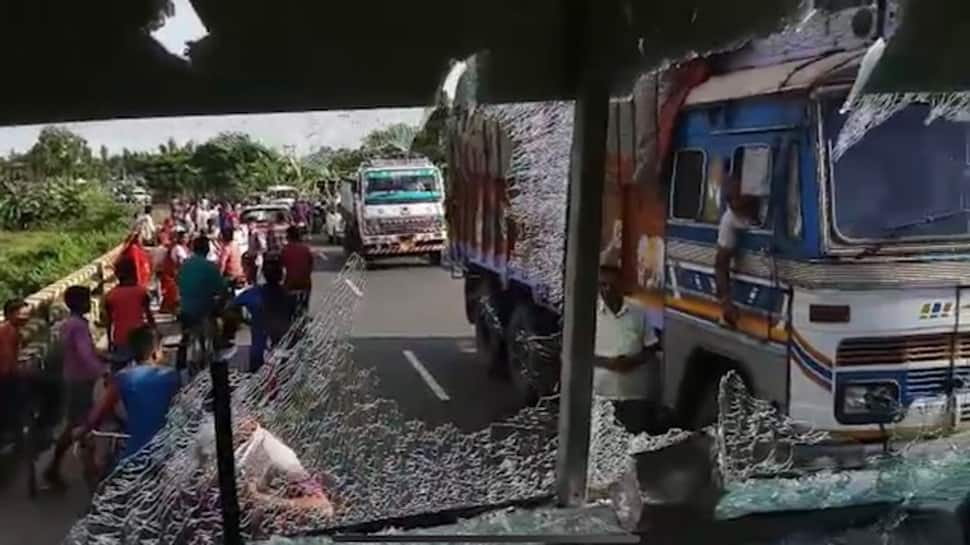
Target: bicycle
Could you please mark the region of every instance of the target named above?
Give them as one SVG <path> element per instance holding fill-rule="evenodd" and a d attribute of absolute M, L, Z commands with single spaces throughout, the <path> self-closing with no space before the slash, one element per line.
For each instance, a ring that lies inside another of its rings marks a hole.
<path fill-rule="evenodd" d="M 218 352 L 232 344 L 231 337 L 235 333 L 235 329 L 227 330 L 224 315 L 229 302 L 233 299 L 235 286 L 230 283 L 226 285 L 225 291 L 215 298 L 214 308 L 207 317 L 199 322 L 190 324 L 184 324 L 177 357 L 177 367 L 180 373 L 184 373 L 182 383 L 187 384 L 200 372 L 206 370 Z"/>
<path fill-rule="evenodd" d="M 130 437 L 123 432 L 127 416 L 123 405 L 119 404 L 112 411 L 112 416 L 96 428 L 77 438 L 73 448 L 73 454 L 79 460 L 82 470 L 83 477 L 91 492 L 95 491 L 98 485 L 118 460 L 121 452 L 125 449 L 125 441 Z M 110 386 L 111 376 L 105 376 L 95 384 L 92 397 L 96 405 L 100 405 Z M 115 364 L 119 369 L 124 366 Z"/>

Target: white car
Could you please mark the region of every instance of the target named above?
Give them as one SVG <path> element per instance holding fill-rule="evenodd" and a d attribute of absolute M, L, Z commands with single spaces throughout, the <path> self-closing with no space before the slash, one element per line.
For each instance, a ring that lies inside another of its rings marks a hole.
<path fill-rule="evenodd" d="M 244 253 L 248 250 L 249 242 L 252 236 L 258 236 L 265 240 L 269 230 L 278 214 L 282 214 L 287 225 L 292 224 L 292 218 L 290 208 L 284 205 L 276 204 L 263 204 L 246 207 L 241 211 L 239 221 L 243 226 L 247 226 L 254 231 L 247 234 L 246 241 L 240 248 Z"/>
<path fill-rule="evenodd" d="M 292 207 L 299 195 L 299 190 L 295 187 L 283 185 L 277 185 L 267 188 L 265 196 L 268 204 L 281 205 Z"/>
<path fill-rule="evenodd" d="M 152 197 L 150 192 L 144 188 L 136 187 L 129 192 L 128 196 L 129 202 L 140 205 L 148 205 L 152 204 Z"/>

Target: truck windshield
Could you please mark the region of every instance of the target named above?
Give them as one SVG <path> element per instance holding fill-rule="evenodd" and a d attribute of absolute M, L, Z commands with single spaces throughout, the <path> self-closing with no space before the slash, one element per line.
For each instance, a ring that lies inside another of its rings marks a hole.
<path fill-rule="evenodd" d="M 365 174 L 366 185 L 365 204 L 397 204 L 435 202 L 442 200 L 436 170 L 426 169 L 411 171 L 370 171 Z"/>
<path fill-rule="evenodd" d="M 836 233 L 847 241 L 868 241 L 970 237 L 970 123 L 938 119 L 926 126 L 929 106 L 912 105 L 894 115 L 881 125 L 869 131 L 863 139 L 847 150 L 832 167 L 832 183 L 834 202 L 834 218 Z M 841 101 L 834 100 L 826 103 L 824 109 L 825 133 L 827 140 L 833 147 L 846 118 L 838 113 Z"/>
<path fill-rule="evenodd" d="M 279 189 L 277 190 L 272 190 L 268 191 L 268 195 L 270 199 L 296 199 L 298 196 L 298 191 L 295 189 Z"/>

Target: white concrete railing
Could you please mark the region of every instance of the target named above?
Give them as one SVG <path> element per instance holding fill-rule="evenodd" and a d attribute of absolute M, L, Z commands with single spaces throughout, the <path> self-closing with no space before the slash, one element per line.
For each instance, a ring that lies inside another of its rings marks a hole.
<path fill-rule="evenodd" d="M 24 299 L 30 309 L 30 320 L 22 332 L 25 343 L 20 359 L 21 367 L 31 368 L 42 361 L 54 336 L 53 326 L 68 315 L 63 301 L 63 295 L 69 286 L 80 285 L 91 288 L 93 294 L 91 315 L 97 322 L 101 315 L 101 295 L 115 283 L 114 264 L 123 249 L 123 245 L 119 245 L 86 265 Z"/>

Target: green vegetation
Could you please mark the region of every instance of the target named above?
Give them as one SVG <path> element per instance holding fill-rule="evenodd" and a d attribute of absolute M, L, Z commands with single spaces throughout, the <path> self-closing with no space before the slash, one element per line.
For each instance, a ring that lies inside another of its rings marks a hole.
<path fill-rule="evenodd" d="M 95 258 L 118 244 L 123 233 L 106 231 L 89 233 L 38 231 L 29 232 L 0 232 L 0 245 L 3 249 L 0 253 L 0 301 L 4 301 L 12 297 L 24 297 L 37 291 L 91 262 Z"/>
<path fill-rule="evenodd" d="M 10 156 L 0 163 L 0 301 L 13 297 L 25 297 L 88 263 L 93 259 L 121 242 L 126 230 L 131 212 L 129 208 L 116 202 L 111 196 L 100 176 L 104 173 L 104 164 L 93 157 L 84 139 L 63 129 L 51 127 L 43 130 L 34 146 L 26 154 Z"/>
<path fill-rule="evenodd" d="M 302 158 L 281 153 L 239 133 L 223 133 L 200 145 L 191 142 L 181 145 L 171 140 L 153 152 L 128 152 L 112 155 L 103 147 L 95 155 L 84 138 L 60 127 L 45 127 L 30 151 L 0 159 L 0 301 L 12 296 L 24 297 L 84 265 L 122 240 L 133 210 L 116 202 L 111 192 L 134 180 L 146 186 L 159 200 L 175 196 L 202 196 L 241 198 L 276 184 L 288 184 L 313 192 L 354 173 L 362 161 L 372 157 L 409 152 L 422 153 L 438 163 L 444 159 L 436 138 L 429 138 L 415 127 L 399 123 L 370 133 L 356 150 L 323 148 Z"/>

